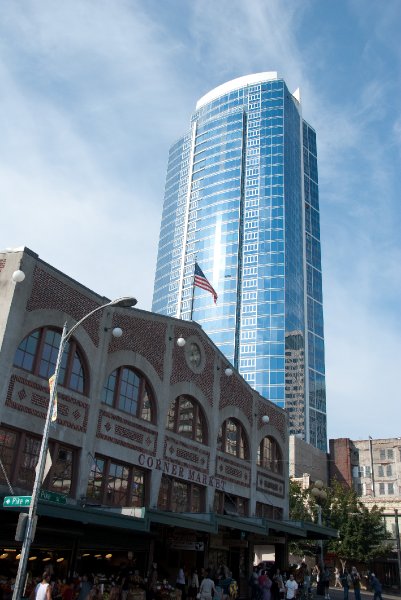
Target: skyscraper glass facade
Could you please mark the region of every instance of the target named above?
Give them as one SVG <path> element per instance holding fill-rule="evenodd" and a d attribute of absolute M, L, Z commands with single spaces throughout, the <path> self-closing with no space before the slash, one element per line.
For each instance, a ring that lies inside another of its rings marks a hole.
<path fill-rule="evenodd" d="M 302 119 L 300 101 L 288 91 L 284 81 L 272 71 L 239 78 L 216 88 L 200 99 L 193 114 L 189 131 L 170 148 L 153 299 L 153 311 L 198 322 L 251 386 L 263 396 L 287 409 L 290 419 L 290 433 L 297 434 L 318 448 L 326 450 L 326 415 L 322 294 L 316 140 L 315 131 Z M 193 273 L 196 260 L 218 294 L 217 305 L 210 293 L 193 287 Z"/>

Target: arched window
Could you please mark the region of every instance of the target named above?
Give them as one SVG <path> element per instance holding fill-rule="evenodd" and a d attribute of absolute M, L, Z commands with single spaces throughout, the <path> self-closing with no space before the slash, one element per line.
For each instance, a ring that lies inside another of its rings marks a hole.
<path fill-rule="evenodd" d="M 265 437 L 261 442 L 258 449 L 257 460 L 257 464 L 275 473 L 282 474 L 283 472 L 283 467 L 282 456 L 280 448 L 277 442 L 274 438 L 270 437 Z"/>
<path fill-rule="evenodd" d="M 227 419 L 222 425 L 219 432 L 217 444 L 217 448 L 222 451 L 242 459 L 249 458 L 248 446 L 246 436 L 243 428 L 240 422 L 235 419 Z"/>
<path fill-rule="evenodd" d="M 206 443 L 206 425 L 202 410 L 197 401 L 188 396 L 182 395 L 175 399 L 170 406 L 167 418 L 166 428 L 183 436 L 201 443 Z"/>
<path fill-rule="evenodd" d="M 14 366 L 19 367 L 43 378 L 48 379 L 54 374 L 59 348 L 61 337 L 61 333 L 55 329 L 44 327 L 45 328 L 35 330 L 21 342 L 16 352 L 14 360 Z M 81 351 L 74 339 L 70 339 L 65 346 L 60 371 L 59 380 L 59 384 L 67 388 L 84 394 L 88 393 L 87 378 Z"/>
<path fill-rule="evenodd" d="M 105 403 L 144 420 L 151 422 L 153 421 L 153 396 L 149 385 L 144 376 L 131 367 L 125 366 L 118 368 L 110 374 L 103 389 L 102 400 Z"/>

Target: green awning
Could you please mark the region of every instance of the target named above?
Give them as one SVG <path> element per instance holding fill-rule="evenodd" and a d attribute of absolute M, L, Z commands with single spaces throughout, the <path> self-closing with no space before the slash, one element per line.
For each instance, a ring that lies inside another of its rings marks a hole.
<path fill-rule="evenodd" d="M 210 533 L 217 533 L 217 526 L 213 513 L 179 513 L 167 511 L 163 511 L 156 509 L 146 509 L 145 514 L 150 523 L 156 523 L 193 530 L 202 531 Z"/>
<path fill-rule="evenodd" d="M 301 526 L 298 522 L 287 521 L 267 519 L 264 519 L 267 526 L 269 535 L 274 531 L 274 535 L 287 534 L 291 537 L 306 537 L 306 532 Z"/>
<path fill-rule="evenodd" d="M 37 509 L 37 514 L 55 518 L 76 521 L 84 523 L 116 528 L 145 532 L 149 532 L 149 521 L 146 514 L 142 517 L 135 517 L 122 514 L 112 509 L 101 507 L 97 508 L 88 506 L 83 506 L 71 504 L 61 505 L 43 501 L 39 501 Z"/>
<path fill-rule="evenodd" d="M 224 515 L 216 514 L 215 517 L 217 524 L 222 527 L 226 527 L 232 529 L 236 529 L 250 532 L 259 534 L 266 535 L 266 527 L 265 520 L 261 518 L 255 517 L 248 517 L 229 515 Z"/>

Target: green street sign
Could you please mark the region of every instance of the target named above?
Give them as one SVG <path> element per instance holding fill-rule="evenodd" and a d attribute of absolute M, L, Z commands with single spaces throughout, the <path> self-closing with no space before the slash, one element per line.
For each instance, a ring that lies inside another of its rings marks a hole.
<path fill-rule="evenodd" d="M 21 508 L 30 506 L 32 498 L 32 496 L 5 496 L 3 502 L 3 507 L 19 507 Z M 39 500 L 43 500 L 59 504 L 66 504 L 66 496 L 62 494 L 57 493 L 44 490 L 40 490 L 39 496 Z"/>
<path fill-rule="evenodd" d="M 3 507 L 28 507 L 30 506 L 32 497 L 30 496 L 6 496 L 3 500 Z"/>
<path fill-rule="evenodd" d="M 55 503 L 62 504 L 66 504 L 67 497 L 63 494 L 52 492 L 46 490 L 40 489 L 39 499 L 44 500 Z"/>

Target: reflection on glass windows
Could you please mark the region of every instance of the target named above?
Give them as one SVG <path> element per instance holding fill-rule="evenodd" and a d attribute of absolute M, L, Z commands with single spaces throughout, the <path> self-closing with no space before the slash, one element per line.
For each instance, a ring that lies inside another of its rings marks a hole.
<path fill-rule="evenodd" d="M 248 516 L 249 504 L 249 500 L 245 498 L 216 490 L 214 497 L 214 504 L 213 509 L 215 513 L 220 514 L 224 514 L 232 516 Z"/>
<path fill-rule="evenodd" d="M 5 428 L 0 428 L 0 458 L 3 465 L 3 469 L 0 469 L 0 483 L 7 483 L 7 478 L 10 480 L 12 477 L 12 467 L 15 460 L 15 453 L 17 441 L 17 436 L 16 432 L 9 430 Z"/>
<path fill-rule="evenodd" d="M 249 458 L 248 453 L 248 446 L 245 432 L 240 422 L 235 419 L 227 419 L 222 425 L 218 435 L 217 448 L 222 451 L 242 459 Z"/>
<path fill-rule="evenodd" d="M 64 446 L 58 445 L 54 455 L 52 469 L 50 476 L 51 483 L 50 488 L 64 494 L 69 494 L 72 485 L 73 467 L 73 461 L 74 455 L 72 450 Z"/>
<path fill-rule="evenodd" d="M 283 520 L 283 510 L 281 507 L 277 507 L 270 504 L 265 504 L 257 501 L 256 506 L 256 516 L 258 517 L 276 520 Z"/>
<path fill-rule="evenodd" d="M 14 366 L 19 367 L 43 378 L 47 379 L 54 374 L 59 348 L 61 337 L 60 332 L 51 328 L 44 327 L 33 332 L 20 343 L 16 352 L 14 360 Z M 63 354 L 59 377 L 59 384 L 65 387 L 78 392 L 87 394 L 86 375 L 82 354 L 77 344 L 74 339 L 70 339 L 67 343 Z"/>
<path fill-rule="evenodd" d="M 206 424 L 201 407 L 196 400 L 188 396 L 183 395 L 175 399 L 170 405 L 167 418 L 166 428 L 179 434 L 184 437 L 194 440 L 201 443 L 206 443 Z"/>
<path fill-rule="evenodd" d="M 158 509 L 163 510 L 167 510 L 175 512 L 188 512 L 197 513 L 204 512 L 205 500 L 205 488 L 195 484 L 173 478 L 163 474 L 159 490 L 158 505 Z"/>
<path fill-rule="evenodd" d="M 283 472 L 283 467 L 282 454 L 279 446 L 276 440 L 269 436 L 263 439 L 259 446 L 257 456 L 257 464 L 262 467 L 267 469 L 275 473 L 282 474 Z"/>
<path fill-rule="evenodd" d="M 116 506 L 143 507 L 145 504 L 145 493 L 146 471 L 135 466 L 131 466 L 120 463 L 108 458 L 95 456 L 92 463 L 88 481 L 86 497 L 101 504 Z"/>
<path fill-rule="evenodd" d="M 291 432 L 299 434 L 322 450 L 326 450 L 324 350 L 318 179 L 315 131 L 303 120 L 298 104 L 282 80 L 265 78 L 255 86 L 244 85 L 244 81 L 227 82 L 227 90 L 209 102 L 203 99 L 191 119 L 191 129 L 170 150 L 153 301 L 153 311 L 197 321 L 227 358 L 260 394 L 288 410 Z M 194 256 L 219 295 L 216 307 L 209 294 L 197 291 L 193 305 L 190 300 L 192 289 L 191 267 L 194 263 Z M 302 349 L 295 349 L 292 358 L 288 359 L 286 337 L 295 333 L 302 337 Z M 312 395 L 305 398 L 308 378 L 312 373 L 316 387 Z M 233 432 L 228 432 L 227 452 L 234 453 L 236 445 Z M 309 400 L 314 402 L 310 423 L 306 422 Z M 181 255 L 186 270 L 183 280 L 179 281 Z"/>
<path fill-rule="evenodd" d="M 131 367 L 120 367 L 110 374 L 104 386 L 102 394 L 102 402 L 144 420 L 152 422 L 153 418 L 153 406 L 151 389 L 145 377 Z"/>
<path fill-rule="evenodd" d="M 35 470 L 39 457 L 41 442 L 41 438 L 32 435 L 25 431 L 15 430 L 0 426 L 0 457 L 6 473 L 7 478 L 11 483 L 28 491 L 32 490 L 36 474 Z M 73 493 L 74 481 L 74 467 L 77 454 L 75 449 L 59 442 L 49 440 L 49 450 L 51 458 L 51 466 L 42 485 L 43 489 L 58 492 L 69 495 Z M 7 482 L 4 472 L 0 468 L 0 482 Z"/>

